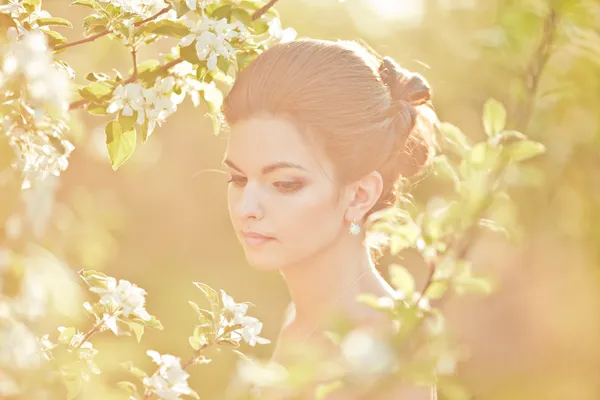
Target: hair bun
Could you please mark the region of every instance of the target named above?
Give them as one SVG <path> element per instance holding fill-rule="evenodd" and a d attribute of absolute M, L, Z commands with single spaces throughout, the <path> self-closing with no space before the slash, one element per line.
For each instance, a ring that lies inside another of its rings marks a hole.
<path fill-rule="evenodd" d="M 416 106 L 428 103 L 431 98 L 432 92 L 431 88 L 426 80 L 420 74 L 411 72 L 401 67 L 390 57 L 384 57 L 379 68 L 379 73 L 383 82 L 389 89 L 394 100 L 402 100 L 414 106 Z"/>

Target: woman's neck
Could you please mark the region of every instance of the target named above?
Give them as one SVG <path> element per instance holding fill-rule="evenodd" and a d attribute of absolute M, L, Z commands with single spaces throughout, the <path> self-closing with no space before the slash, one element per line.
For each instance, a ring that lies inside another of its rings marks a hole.
<path fill-rule="evenodd" d="M 287 284 L 292 301 L 295 306 L 295 319 L 302 325 L 310 326 L 320 324 L 320 320 L 329 312 L 335 310 L 342 310 L 353 306 L 357 295 L 361 293 L 368 292 L 381 296 L 389 294 L 390 288 L 373 266 L 366 249 L 359 237 L 347 237 L 340 240 L 325 252 L 300 264 L 283 269 L 282 274 Z"/>

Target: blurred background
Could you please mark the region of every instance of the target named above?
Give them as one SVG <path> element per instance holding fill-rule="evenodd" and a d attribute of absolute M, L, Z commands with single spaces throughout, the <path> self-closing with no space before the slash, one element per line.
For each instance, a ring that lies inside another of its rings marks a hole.
<path fill-rule="evenodd" d="M 473 141 L 484 138 L 481 116 L 482 104 L 491 96 L 504 103 L 509 111 L 508 125 L 547 145 L 547 154 L 515 176 L 516 213 L 525 233 L 521 242 L 512 245 L 498 235 L 478 236 L 467 253 L 477 271 L 493 276 L 501 283 L 497 292 L 488 297 L 453 298 L 443 306 L 454 332 L 471 356 L 458 365 L 458 374 L 477 400 L 535 399 L 580 400 L 600 398 L 600 3 L 588 0 L 280 0 L 277 5 L 283 25 L 293 27 L 300 36 L 328 39 L 363 39 L 380 53 L 394 57 L 402 66 L 425 75 L 434 89 L 434 104 L 440 119 L 458 125 Z M 117 364 L 129 360 L 147 371 L 154 370 L 146 349 L 188 358 L 193 351 L 187 344 L 197 317 L 187 300 L 205 303 L 191 281 L 199 281 L 227 291 L 238 301 L 252 301 L 256 306 L 249 312 L 264 322 L 263 336 L 275 341 L 289 297 L 279 274 L 254 271 L 247 264 L 229 223 L 226 202 L 226 175 L 220 171 L 226 135 L 214 136 L 204 107 L 194 108 L 187 99 L 175 114 L 116 172 L 112 171 L 104 145 L 104 117 L 95 117 L 78 110 L 73 115 L 74 150 L 68 170 L 59 178 L 21 193 L 19 178 L 10 168 L 10 148 L 0 145 L 0 246 L 24 252 L 40 280 L 29 288 L 50 308 L 39 328 L 52 333 L 57 325 L 87 326 L 80 305 L 89 295 L 71 275 L 80 269 L 94 269 L 135 283 L 148 291 L 147 309 L 163 323 L 164 331 L 148 330 L 140 345 L 132 338 L 116 338 L 110 333 L 95 336 L 93 342 L 100 351 L 97 362 L 103 373 L 86 386 L 81 398 L 111 398 L 115 382 L 127 377 Z M 130 56 L 119 44 L 103 38 L 58 55 L 80 73 L 78 84 L 88 71 L 111 73 L 113 67 L 127 74 Z M 208 365 L 192 366 L 190 386 L 204 399 L 221 399 L 237 357 L 225 350 Z M 70 0 L 45 0 L 43 7 L 53 15 L 74 21 L 74 29 L 57 28 L 71 41 L 81 38 L 81 23 L 88 9 L 69 6 Z M 172 43 L 161 42 L 140 51 L 137 59 L 156 58 L 157 51 L 168 52 Z M 269 357 L 273 344 L 248 349 L 249 355 Z M 418 201 L 436 193 L 437 188 L 425 185 L 414 192 Z M 15 271 L 2 271 L 4 291 L 17 279 Z M 424 279 L 424 272 L 417 263 L 408 266 L 419 281 Z M 384 275 L 388 259 L 380 261 Z"/>

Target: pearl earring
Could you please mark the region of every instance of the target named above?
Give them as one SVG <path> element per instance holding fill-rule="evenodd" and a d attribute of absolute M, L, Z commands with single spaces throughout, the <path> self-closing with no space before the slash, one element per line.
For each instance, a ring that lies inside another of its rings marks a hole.
<path fill-rule="evenodd" d="M 361 226 L 355 222 L 352 222 L 349 228 L 349 233 L 352 235 L 358 235 L 361 231 Z"/>

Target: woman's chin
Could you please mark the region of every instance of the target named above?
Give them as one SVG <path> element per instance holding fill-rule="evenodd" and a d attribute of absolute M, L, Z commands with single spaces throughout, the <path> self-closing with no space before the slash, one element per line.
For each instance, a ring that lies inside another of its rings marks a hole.
<path fill-rule="evenodd" d="M 252 268 L 263 271 L 269 271 L 278 270 L 282 268 L 283 264 L 277 259 L 275 257 L 259 256 L 255 254 L 250 254 L 246 253 L 246 259 L 248 263 Z"/>
<path fill-rule="evenodd" d="M 247 262 L 252 268 L 263 271 L 267 271 L 278 270 L 286 266 L 281 257 L 274 253 L 276 252 L 260 251 L 255 251 L 255 249 L 251 249 L 244 247 L 244 250 Z"/>

